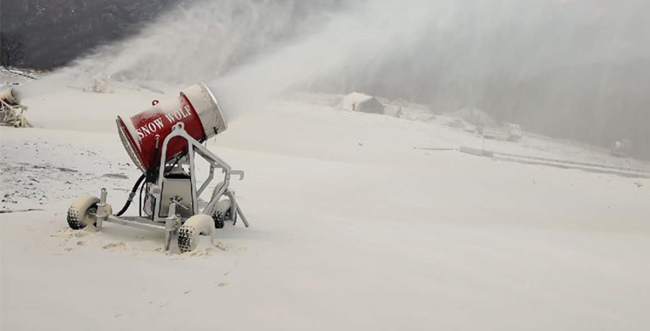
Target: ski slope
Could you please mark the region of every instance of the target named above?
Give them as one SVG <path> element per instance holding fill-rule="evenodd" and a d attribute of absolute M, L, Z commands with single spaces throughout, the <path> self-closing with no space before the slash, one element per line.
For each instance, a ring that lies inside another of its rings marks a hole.
<path fill-rule="evenodd" d="M 236 169 L 246 170 L 246 179 L 232 183 L 252 227 L 230 227 L 217 231 L 214 245 L 205 239 L 194 253 L 162 252 L 163 235 L 106 223 L 102 232 L 69 230 L 65 218 L 70 201 L 84 194 L 97 195 L 106 186 L 113 209 L 120 208 L 139 174 L 122 147 L 113 122 L 117 114 L 129 116 L 148 108 L 152 100 L 175 95 L 179 88 L 160 86 L 156 89 L 117 87 L 113 93 L 99 94 L 68 87 L 24 100 L 33 129 L 0 128 L 1 203 L 0 208 L 1 286 L 0 327 L 4 330 L 562 330 L 647 330 L 650 325 L 650 221 L 650 180 L 488 160 L 450 150 L 423 150 L 418 148 L 456 148 L 462 145 L 480 148 L 483 143 L 477 136 L 441 125 L 345 111 L 305 101 L 275 100 L 229 124 L 229 129 L 207 145 Z M 487 141 L 491 149 L 547 156 L 557 150 L 561 157 L 609 160 L 607 156 L 578 147 L 553 148 L 557 142 L 529 136 L 520 144 Z"/>

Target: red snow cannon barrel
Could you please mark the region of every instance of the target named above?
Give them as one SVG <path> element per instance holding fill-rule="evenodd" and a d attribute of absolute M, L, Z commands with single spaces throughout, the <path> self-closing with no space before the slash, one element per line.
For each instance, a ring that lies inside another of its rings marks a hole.
<path fill-rule="evenodd" d="M 8 89 L 0 91 L 0 100 L 10 105 L 17 105 L 20 103 L 20 99 L 17 94 L 13 89 Z"/>
<path fill-rule="evenodd" d="M 213 94 L 205 84 L 199 83 L 183 90 L 178 98 L 167 100 L 160 102 L 154 101 L 151 108 L 132 117 L 127 121 L 118 116 L 117 125 L 121 140 L 131 159 L 142 172 L 146 172 L 158 163 L 158 160 L 154 160 L 157 139 L 159 142 L 160 152 L 162 152 L 162 145 L 165 137 L 171 133 L 173 126 L 181 122 L 184 124 L 184 128 L 190 136 L 199 141 L 206 140 L 226 130 L 227 125 L 223 115 Z M 165 160 L 169 160 L 187 150 L 187 141 L 179 136 L 169 140 Z"/>

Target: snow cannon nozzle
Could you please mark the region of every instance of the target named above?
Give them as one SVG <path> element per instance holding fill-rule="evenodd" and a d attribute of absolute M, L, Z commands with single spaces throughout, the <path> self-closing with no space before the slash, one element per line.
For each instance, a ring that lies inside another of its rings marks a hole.
<path fill-rule="evenodd" d="M 204 83 L 198 83 L 181 91 L 178 97 L 158 102 L 152 102 L 152 106 L 147 110 L 137 114 L 128 119 L 124 119 L 118 116 L 117 121 L 118 132 L 124 146 L 132 160 L 141 171 L 145 173 L 161 161 L 155 160 L 157 152 L 156 136 L 161 144 L 165 139 L 177 127 L 182 127 L 193 139 L 202 142 L 213 137 L 227 129 L 227 123 L 214 95 Z M 187 151 L 187 142 L 183 139 L 172 139 L 167 147 L 165 160 L 172 159 Z"/>

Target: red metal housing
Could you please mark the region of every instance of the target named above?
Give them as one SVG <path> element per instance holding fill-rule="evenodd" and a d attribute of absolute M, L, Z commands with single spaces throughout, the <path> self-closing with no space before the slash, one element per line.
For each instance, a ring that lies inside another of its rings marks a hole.
<path fill-rule="evenodd" d="M 117 121 L 118 132 L 126 150 L 133 161 L 140 170 L 145 172 L 158 162 L 154 158 L 157 139 L 161 147 L 163 141 L 177 123 L 182 122 L 186 131 L 195 139 L 199 141 L 210 138 L 224 131 L 227 127 L 223 114 L 219 108 L 216 98 L 204 84 L 200 83 L 183 90 L 178 98 L 155 103 L 151 108 L 132 117 L 126 121 L 118 116 Z M 187 143 L 185 139 L 175 137 L 169 142 L 165 159 L 168 160 L 178 155 L 187 149 Z"/>

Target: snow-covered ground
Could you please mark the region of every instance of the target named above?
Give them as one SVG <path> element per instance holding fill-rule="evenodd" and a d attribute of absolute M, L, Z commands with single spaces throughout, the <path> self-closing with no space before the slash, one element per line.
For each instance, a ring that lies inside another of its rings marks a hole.
<path fill-rule="evenodd" d="M 7 68 L 0 66 L 0 89 L 27 83 L 32 81 L 38 77 L 43 73 L 31 70 L 20 70 L 12 68 Z"/>
<path fill-rule="evenodd" d="M 107 224 L 101 232 L 68 230 L 65 215 L 71 200 L 86 193 L 96 195 L 105 186 L 114 209 L 120 208 L 138 174 L 120 143 L 113 120 L 117 114 L 131 115 L 148 108 L 152 99 L 166 98 L 154 88 L 116 88 L 114 93 L 99 94 L 61 87 L 57 92 L 27 98 L 28 117 L 36 129 L 0 128 L 1 201 L 0 206 L 1 256 L 1 329 L 6 330 L 327 330 L 647 330 L 650 326 L 650 180 L 496 161 L 441 149 L 467 146 L 480 148 L 483 143 L 476 135 L 442 125 L 339 110 L 334 107 L 287 100 L 271 102 L 234 122 L 208 146 L 235 168 L 246 170 L 246 179 L 232 183 L 252 227 L 230 227 L 217 231 L 214 246 L 205 239 L 197 251 L 188 254 L 162 253 L 163 235 Z M 604 154 L 538 137 L 528 137 L 520 144 L 490 141 L 486 149 L 581 160 L 619 161 Z M 160 87 L 172 97 L 179 89 Z"/>

